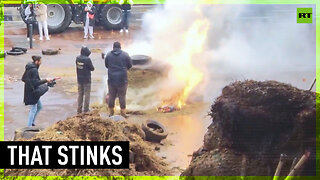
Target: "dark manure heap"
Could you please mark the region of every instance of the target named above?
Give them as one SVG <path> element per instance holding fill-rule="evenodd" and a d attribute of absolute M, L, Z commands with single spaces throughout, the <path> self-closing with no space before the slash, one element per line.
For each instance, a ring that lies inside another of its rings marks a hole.
<path fill-rule="evenodd" d="M 249 80 L 242 82 L 238 81 L 229 85 L 224 88 L 220 97 L 218 97 L 212 106 L 209 114 L 212 118 L 212 122 L 204 138 L 204 144 L 198 151 L 194 152 L 190 165 L 182 174 L 182 176 L 237 176 L 241 175 L 254 176 L 272 176 L 275 172 L 281 153 L 288 155 L 284 160 L 284 165 L 280 174 L 284 176 L 289 174 L 291 165 L 294 158 L 298 159 L 306 152 L 310 152 L 310 156 L 298 174 L 303 176 L 308 175 L 315 175 L 316 169 L 316 93 L 296 88 L 290 85 L 273 81 L 266 81 L 260 82 Z"/>

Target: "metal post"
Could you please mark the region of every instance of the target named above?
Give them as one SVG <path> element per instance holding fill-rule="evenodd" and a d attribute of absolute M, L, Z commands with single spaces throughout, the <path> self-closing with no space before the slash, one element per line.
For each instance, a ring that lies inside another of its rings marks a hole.
<path fill-rule="evenodd" d="M 311 91 L 313 87 L 316 82 L 316 78 L 314 78 L 314 80 L 309 90 L 310 91 Z"/>
<path fill-rule="evenodd" d="M 33 24 L 31 23 L 30 22 L 28 26 L 29 30 L 29 41 L 30 47 L 32 50 L 33 46 Z"/>

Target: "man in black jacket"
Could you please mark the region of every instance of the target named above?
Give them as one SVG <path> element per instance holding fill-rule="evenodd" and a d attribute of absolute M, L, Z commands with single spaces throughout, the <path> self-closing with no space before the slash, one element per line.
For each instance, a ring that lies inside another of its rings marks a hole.
<path fill-rule="evenodd" d="M 121 50 L 121 45 L 118 41 L 113 44 L 113 50 L 107 54 L 106 58 L 105 59 L 105 65 L 107 69 L 108 67 L 108 83 L 109 97 L 108 104 L 109 108 L 110 116 L 114 115 L 114 108 L 115 100 L 118 95 L 119 98 L 120 106 L 121 110 L 121 114 L 122 116 L 127 118 L 126 111 L 126 94 L 128 83 L 127 74 L 127 70 L 129 70 L 132 66 L 132 64 L 130 56 L 125 52 Z"/>
<path fill-rule="evenodd" d="M 25 71 L 23 75 L 22 80 L 25 84 L 24 89 L 24 101 L 25 105 L 31 105 L 31 108 L 29 112 L 28 121 L 28 126 L 35 126 L 34 122 L 37 115 L 42 108 L 42 105 L 40 101 L 40 96 L 37 96 L 34 92 L 35 88 L 36 89 L 42 84 L 49 82 L 51 82 L 51 80 L 47 79 L 43 79 L 41 80 L 39 76 L 38 70 L 41 64 L 41 57 L 39 56 L 32 56 L 33 62 L 27 64 L 25 68 Z"/>
<path fill-rule="evenodd" d="M 88 56 L 92 53 L 91 52 L 87 47 L 83 46 L 81 49 L 81 55 L 79 55 L 76 59 L 77 78 L 78 86 L 78 104 L 77 113 L 82 113 L 83 101 L 83 96 L 84 98 L 84 106 L 83 111 L 85 112 L 89 112 L 90 97 L 91 87 L 91 71 L 94 71 L 94 67 L 91 60 Z"/>

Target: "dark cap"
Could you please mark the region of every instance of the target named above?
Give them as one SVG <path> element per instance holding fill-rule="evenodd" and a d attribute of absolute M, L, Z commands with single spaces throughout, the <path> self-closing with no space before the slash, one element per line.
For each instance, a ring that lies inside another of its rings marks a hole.
<path fill-rule="evenodd" d="M 32 58 L 33 62 L 41 60 L 41 56 L 32 56 Z"/>
<path fill-rule="evenodd" d="M 114 50 L 116 48 L 121 49 L 121 45 L 120 42 L 116 41 L 118 42 L 114 42 L 113 47 Z"/>

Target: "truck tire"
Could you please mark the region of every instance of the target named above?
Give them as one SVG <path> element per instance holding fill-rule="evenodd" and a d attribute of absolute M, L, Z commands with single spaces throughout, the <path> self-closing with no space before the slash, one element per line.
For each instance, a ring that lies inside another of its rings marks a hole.
<path fill-rule="evenodd" d="M 121 6 L 117 4 L 107 4 L 101 9 L 100 16 L 102 24 L 106 29 L 111 29 L 118 30 L 122 28 L 122 21 L 123 21 L 122 17 L 122 13 Z"/>
<path fill-rule="evenodd" d="M 158 122 L 154 120 L 148 120 L 142 123 L 142 129 L 145 133 L 147 142 L 148 141 L 155 142 L 162 142 L 160 141 L 166 138 L 168 134 L 164 126 Z"/>
<path fill-rule="evenodd" d="M 47 11 L 48 17 L 47 21 L 48 25 L 48 29 L 50 33 L 59 33 L 64 31 L 68 28 L 71 23 L 72 19 L 72 13 L 71 6 L 67 4 L 48 4 L 47 7 Z"/>

